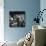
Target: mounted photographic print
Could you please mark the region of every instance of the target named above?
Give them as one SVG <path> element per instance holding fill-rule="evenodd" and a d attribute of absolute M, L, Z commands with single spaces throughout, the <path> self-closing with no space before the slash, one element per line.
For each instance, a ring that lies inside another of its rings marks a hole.
<path fill-rule="evenodd" d="M 9 14 L 9 26 L 12 27 L 25 27 L 25 11 L 10 11 Z"/>

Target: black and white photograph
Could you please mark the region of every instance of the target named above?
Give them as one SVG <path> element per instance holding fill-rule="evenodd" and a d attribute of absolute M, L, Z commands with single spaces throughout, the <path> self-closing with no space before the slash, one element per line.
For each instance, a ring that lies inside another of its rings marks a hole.
<path fill-rule="evenodd" d="M 25 27 L 25 11 L 10 11 L 9 14 L 9 26 L 12 27 Z"/>

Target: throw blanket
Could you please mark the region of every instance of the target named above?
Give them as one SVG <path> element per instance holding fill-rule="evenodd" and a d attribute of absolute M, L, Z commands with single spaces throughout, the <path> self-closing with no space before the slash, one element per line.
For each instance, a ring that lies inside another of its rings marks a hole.
<path fill-rule="evenodd" d="M 31 46 L 31 45 L 33 41 L 33 36 L 30 32 L 26 35 L 23 46 Z"/>
<path fill-rule="evenodd" d="M 34 38 L 33 37 L 33 36 L 30 31 L 24 38 L 20 39 L 17 43 L 18 46 L 31 46 L 32 43 Z"/>

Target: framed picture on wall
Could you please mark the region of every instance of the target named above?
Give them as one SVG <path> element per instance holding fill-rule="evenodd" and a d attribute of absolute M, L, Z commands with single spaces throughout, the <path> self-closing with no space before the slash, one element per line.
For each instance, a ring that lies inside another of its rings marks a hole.
<path fill-rule="evenodd" d="M 25 27 L 25 11 L 10 11 L 9 14 L 9 26 L 12 27 Z"/>

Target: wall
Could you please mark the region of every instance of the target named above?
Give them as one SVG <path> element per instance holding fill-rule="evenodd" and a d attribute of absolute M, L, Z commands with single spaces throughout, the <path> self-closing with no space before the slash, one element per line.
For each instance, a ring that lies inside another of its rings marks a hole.
<path fill-rule="evenodd" d="M 45 21 L 46 17 L 46 10 L 43 12 L 42 18 L 43 16 L 43 23 L 41 20 L 40 25 L 41 25 L 46 27 L 46 19 Z M 41 11 L 44 9 L 46 9 L 46 4 L 46 0 L 41 0 L 40 3 L 40 7 Z"/>
<path fill-rule="evenodd" d="M 3 4 L 3 0 L 1 0 L 0 3 L 0 42 L 4 41 L 4 10 L 3 6 L 4 6 Z"/>
<path fill-rule="evenodd" d="M 4 0 L 4 36 L 5 40 L 10 41 L 17 41 L 21 38 L 25 36 L 28 32 L 32 30 L 32 22 L 35 16 L 36 17 L 37 16 L 36 13 L 37 12 L 40 10 L 40 0 Z M 26 26 L 23 28 L 19 28 L 21 27 L 17 28 L 18 27 L 10 28 L 9 25 L 9 11 L 12 11 L 10 10 L 15 11 L 25 11 L 26 13 L 25 17 L 26 15 Z"/>

